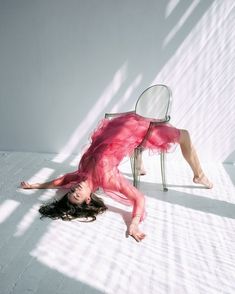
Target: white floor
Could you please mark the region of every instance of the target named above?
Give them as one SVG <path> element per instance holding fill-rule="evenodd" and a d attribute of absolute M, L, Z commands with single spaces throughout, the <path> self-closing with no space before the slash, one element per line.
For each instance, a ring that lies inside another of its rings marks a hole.
<path fill-rule="evenodd" d="M 159 163 L 157 157 L 144 155 L 148 175 L 142 178 L 141 190 L 146 194 L 147 210 L 147 217 L 142 226 L 147 235 L 146 239 L 139 244 L 131 238 L 126 238 L 126 223 L 130 217 L 129 209 L 102 195 L 109 209 L 104 215 L 99 216 L 95 223 L 87 223 L 40 220 L 37 210 L 41 202 L 60 197 L 66 191 L 44 190 L 21 190 L 17 186 L 21 180 L 44 181 L 75 169 L 78 158 L 69 157 L 65 161 L 51 154 L 0 152 L 0 294 L 16 294 L 33 293 L 42 294 L 105 293 L 126 294 L 130 293 L 163 294 L 200 294 L 235 293 L 235 166 L 216 163 L 204 163 L 204 169 L 216 185 L 213 190 L 203 189 L 191 183 L 191 172 L 186 163 L 176 160 L 177 156 L 169 155 L 167 169 L 169 192 L 161 192 Z M 125 160 L 120 169 L 130 178 L 129 160 Z"/>

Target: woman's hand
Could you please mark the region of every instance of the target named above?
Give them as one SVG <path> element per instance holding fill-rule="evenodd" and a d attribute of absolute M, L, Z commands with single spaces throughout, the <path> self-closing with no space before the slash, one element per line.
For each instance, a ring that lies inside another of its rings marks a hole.
<path fill-rule="evenodd" d="M 128 231 L 129 235 L 133 237 L 137 242 L 139 242 L 144 239 L 146 235 L 142 232 L 139 229 L 137 224 L 130 224 Z"/>
<path fill-rule="evenodd" d="M 36 183 L 34 184 L 30 184 L 27 182 L 23 182 L 25 181 L 21 182 L 20 187 L 20 188 L 25 189 L 35 189 L 39 188 L 40 185 Z"/>

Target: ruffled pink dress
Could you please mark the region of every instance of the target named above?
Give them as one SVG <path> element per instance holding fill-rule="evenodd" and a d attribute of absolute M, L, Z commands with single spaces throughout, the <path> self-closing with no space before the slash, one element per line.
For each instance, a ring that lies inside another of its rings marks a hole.
<path fill-rule="evenodd" d="M 136 214 L 141 214 L 141 222 L 145 216 L 144 195 L 131 184 L 119 171 L 118 166 L 123 158 L 132 154 L 134 150 L 142 141 L 145 136 L 150 124 L 150 120 L 133 113 L 122 115 L 112 119 L 103 119 L 91 136 L 91 143 L 89 147 L 82 156 L 77 170 L 67 174 L 54 180 L 54 185 L 66 188 L 72 187 L 82 181 L 87 180 L 94 191 L 101 187 L 108 196 L 126 205 L 133 205 L 133 216 Z M 172 150 L 175 144 L 179 142 L 180 130 L 169 124 L 161 124 L 153 127 L 151 134 L 145 143 L 144 148 L 159 152 L 162 151 L 168 152 Z"/>

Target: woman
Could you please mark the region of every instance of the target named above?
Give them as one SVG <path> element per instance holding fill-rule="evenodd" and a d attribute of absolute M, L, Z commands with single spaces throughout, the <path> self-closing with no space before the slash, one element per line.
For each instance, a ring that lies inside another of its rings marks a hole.
<path fill-rule="evenodd" d="M 49 182 L 30 184 L 26 182 L 21 182 L 22 189 L 48 189 L 62 187 L 70 189 L 68 193 L 59 201 L 50 204 L 42 205 L 39 210 L 42 215 L 54 219 L 60 218 L 64 220 L 68 220 L 82 217 L 96 219 L 96 215 L 103 212 L 107 209 L 102 199 L 93 194 L 100 187 L 112 198 L 124 204 L 133 205 L 132 220 L 127 232 L 137 241 L 141 241 L 146 235 L 139 230 L 138 225 L 145 217 L 145 202 L 144 195 L 126 180 L 118 170 L 118 166 L 121 160 L 126 156 L 132 154 L 135 147 L 139 146 L 145 136 L 150 124 L 150 120 L 133 113 L 122 115 L 111 120 L 106 119 L 102 120 L 100 124 L 91 137 L 91 144 L 82 157 L 79 164 L 78 169 L 74 172 L 66 174 Z M 153 127 L 151 134 L 144 143 L 143 147 L 159 151 L 169 151 L 175 143 L 179 143 L 184 157 L 189 164 L 192 170 L 194 175 L 193 179 L 194 183 L 201 184 L 208 188 L 212 188 L 212 183 L 208 180 L 203 171 L 196 153 L 191 141 L 188 131 L 176 128 L 168 124 L 161 124 Z"/>

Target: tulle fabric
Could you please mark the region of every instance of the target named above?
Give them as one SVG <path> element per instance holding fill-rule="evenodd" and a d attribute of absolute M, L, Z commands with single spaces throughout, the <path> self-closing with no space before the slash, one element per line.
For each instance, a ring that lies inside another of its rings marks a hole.
<path fill-rule="evenodd" d="M 122 115 L 111 120 L 103 119 L 91 136 L 91 143 L 89 147 L 82 156 L 77 171 L 65 175 L 55 180 L 57 185 L 67 188 L 69 188 L 84 180 L 88 180 L 94 191 L 100 186 L 106 194 L 115 200 L 127 205 L 134 205 L 133 216 L 137 212 L 135 208 L 137 203 L 144 195 L 129 183 L 118 170 L 118 166 L 121 160 L 126 156 L 130 156 L 134 150 L 142 141 L 149 127 L 150 120 L 134 114 Z M 179 139 L 180 131 L 169 124 L 161 124 L 153 128 L 151 134 L 145 144 L 144 148 L 148 148 L 155 152 L 163 151 L 167 152 L 171 151 Z M 141 221 L 145 216 L 145 209 L 141 213 Z M 122 193 L 123 187 L 127 187 L 123 190 L 127 191 L 125 195 Z M 135 197 L 130 196 L 135 195 Z"/>

